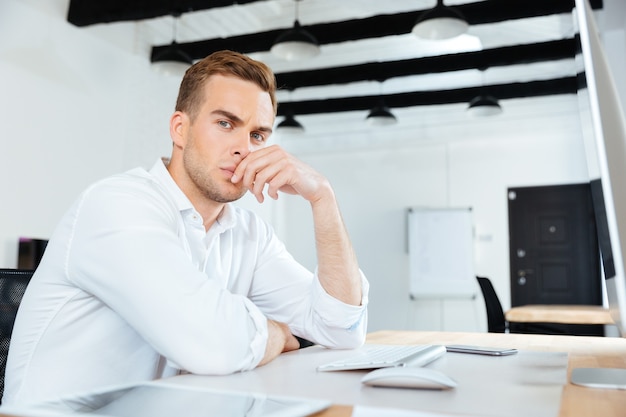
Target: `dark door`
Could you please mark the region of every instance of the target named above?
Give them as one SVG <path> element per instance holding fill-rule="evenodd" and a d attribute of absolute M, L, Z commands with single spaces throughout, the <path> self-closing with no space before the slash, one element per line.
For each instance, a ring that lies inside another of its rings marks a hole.
<path fill-rule="evenodd" d="M 602 305 L 600 269 L 600 261 L 593 208 L 589 184 L 573 184 L 569 185 L 509 188 L 508 192 L 511 289 L 511 306 L 531 304 L 575 304 Z"/>

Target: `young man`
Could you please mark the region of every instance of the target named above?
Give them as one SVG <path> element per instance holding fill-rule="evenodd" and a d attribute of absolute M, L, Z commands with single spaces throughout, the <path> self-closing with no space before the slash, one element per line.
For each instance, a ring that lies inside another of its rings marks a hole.
<path fill-rule="evenodd" d="M 102 180 L 86 190 L 61 221 L 22 301 L 13 333 L 6 374 L 3 404 L 27 404 L 108 385 L 166 377 L 177 373 L 224 374 L 256 368 L 299 346 L 294 334 L 330 348 L 353 348 L 365 342 L 368 283 L 359 269 L 331 187 L 324 177 L 277 146 L 267 146 L 276 114 L 275 79 L 268 66 L 237 53 L 222 50 L 191 66 L 181 84 L 176 109 L 169 122 L 174 151 L 167 167 L 159 160 L 150 171 L 138 169 Z M 249 190 L 262 203 L 265 194 L 277 199 L 279 192 L 297 194 L 310 203 L 314 223 L 318 263 L 315 274 L 308 271 L 291 257 L 268 225 L 252 213 L 229 204 Z"/>

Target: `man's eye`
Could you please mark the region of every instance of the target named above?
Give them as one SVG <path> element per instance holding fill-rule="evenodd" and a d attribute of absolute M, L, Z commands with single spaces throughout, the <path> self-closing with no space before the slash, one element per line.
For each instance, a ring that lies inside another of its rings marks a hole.
<path fill-rule="evenodd" d="M 230 122 L 224 120 L 220 120 L 218 123 L 221 127 L 226 128 L 231 128 L 231 126 Z"/>
<path fill-rule="evenodd" d="M 265 136 L 262 135 L 258 133 L 252 133 L 251 136 L 252 139 L 257 142 L 262 143 L 265 141 Z"/>

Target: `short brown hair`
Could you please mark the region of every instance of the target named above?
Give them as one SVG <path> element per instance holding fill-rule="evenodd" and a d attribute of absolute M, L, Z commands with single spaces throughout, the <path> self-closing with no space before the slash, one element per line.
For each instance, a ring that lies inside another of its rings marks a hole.
<path fill-rule="evenodd" d="M 265 92 L 269 93 L 275 116 L 277 109 L 277 105 L 275 93 L 276 89 L 276 82 L 274 73 L 266 64 L 255 60 L 243 54 L 227 50 L 212 53 L 190 67 L 186 72 L 181 83 L 177 100 L 175 110 L 187 113 L 193 121 L 204 101 L 204 85 L 211 76 L 216 74 L 225 75 L 231 75 L 241 79 L 255 83 Z"/>

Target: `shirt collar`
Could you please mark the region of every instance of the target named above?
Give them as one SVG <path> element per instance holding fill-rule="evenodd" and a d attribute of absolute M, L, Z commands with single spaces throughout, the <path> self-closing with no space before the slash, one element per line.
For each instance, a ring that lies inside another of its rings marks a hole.
<path fill-rule="evenodd" d="M 187 210 L 195 210 L 191 202 L 179 187 L 174 180 L 161 159 L 158 159 L 151 169 L 150 174 L 166 189 L 168 194 L 172 197 L 176 205 L 180 212 L 183 212 Z M 225 229 L 233 228 L 236 222 L 234 207 L 229 203 L 227 203 L 215 222 Z"/>
<path fill-rule="evenodd" d="M 158 159 L 150 171 L 150 174 L 154 176 L 159 183 L 165 188 L 167 192 L 173 199 L 177 207 L 181 212 L 185 210 L 194 209 L 193 205 L 176 183 L 165 166 L 162 160 Z"/>

